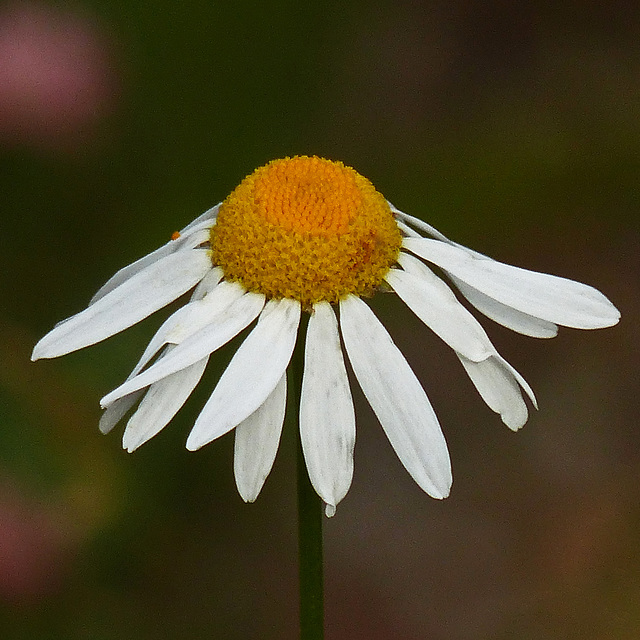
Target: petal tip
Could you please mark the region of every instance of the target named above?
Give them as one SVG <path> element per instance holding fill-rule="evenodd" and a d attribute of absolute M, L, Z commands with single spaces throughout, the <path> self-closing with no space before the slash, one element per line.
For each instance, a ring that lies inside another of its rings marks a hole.
<path fill-rule="evenodd" d="M 605 320 L 609 323 L 604 325 L 603 324 L 603 328 L 614 326 L 620 322 L 621 316 L 621 312 L 611 303 L 610 313 L 608 320 Z"/>
<path fill-rule="evenodd" d="M 189 451 L 196 451 L 206 444 L 206 442 L 202 441 L 201 442 L 201 438 L 195 437 L 191 433 L 187 439 L 185 447 Z"/>
<path fill-rule="evenodd" d="M 108 435 L 115 425 L 116 424 L 107 424 L 99 423 L 99 430 L 102 435 Z"/>
<path fill-rule="evenodd" d="M 431 491 L 429 495 L 433 498 L 437 499 L 438 500 L 443 500 L 449 497 L 451 488 L 451 486 L 450 486 L 444 491 Z"/>
<path fill-rule="evenodd" d="M 513 432 L 517 432 L 523 428 L 527 421 L 527 418 L 523 421 L 511 422 L 507 420 L 503 417 L 502 419 L 504 424 Z"/>
<path fill-rule="evenodd" d="M 439 500 L 443 500 L 449 497 L 453 482 L 453 476 L 449 473 L 446 478 L 437 483 L 432 480 L 431 485 L 426 492 L 433 498 Z"/>
<path fill-rule="evenodd" d="M 136 450 L 141 446 L 142 442 L 137 441 L 127 436 L 126 430 L 124 436 L 123 434 L 122 445 L 123 449 L 128 453 L 132 453 Z"/>
<path fill-rule="evenodd" d="M 260 493 L 249 492 L 245 489 L 241 489 L 240 487 L 237 487 L 240 495 L 243 501 L 248 504 L 251 504 L 255 502 L 259 494 Z"/>
<path fill-rule="evenodd" d="M 575 328 L 584 329 L 597 329 L 613 327 L 618 324 L 621 318 L 621 312 L 602 294 L 596 290 L 598 294 L 602 297 L 597 311 L 585 316 L 581 323 L 577 323 Z"/>
<path fill-rule="evenodd" d="M 31 358 L 30 358 L 32 362 L 42 359 L 50 358 L 56 356 L 49 354 L 47 349 L 45 339 L 48 336 L 45 336 L 37 342 L 32 351 Z"/>

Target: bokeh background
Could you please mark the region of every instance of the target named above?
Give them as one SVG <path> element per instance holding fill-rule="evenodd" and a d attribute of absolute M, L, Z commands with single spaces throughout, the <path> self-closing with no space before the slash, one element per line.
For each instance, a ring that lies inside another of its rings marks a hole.
<path fill-rule="evenodd" d="M 272 473 L 257 503 L 245 506 L 234 489 L 231 434 L 194 454 L 183 449 L 188 430 L 232 351 L 224 348 L 212 362 L 205 382 L 171 425 L 132 456 L 121 451 L 118 432 L 102 438 L 97 429 L 100 397 L 124 378 L 168 310 L 99 345 L 58 360 L 29 363 L 31 347 L 54 323 L 81 309 L 110 274 L 167 240 L 172 232 L 218 201 L 255 167 L 280 156 L 305 153 L 343 160 L 365 175 L 398 207 L 425 219 L 451 237 L 503 261 L 588 282 L 606 292 L 624 314 L 618 327 L 590 333 L 564 329 L 554 341 L 535 340 L 484 322 L 498 349 L 529 379 L 541 406 L 516 436 L 483 404 L 453 354 L 389 295 L 372 302 L 423 382 L 441 420 L 451 450 L 455 480 L 451 498 L 438 503 L 421 492 L 399 463 L 359 393 L 355 483 L 334 518 L 325 522 L 327 640 L 635 639 L 640 636 L 640 487 L 638 286 L 640 267 L 640 5 L 630 2 L 457 0 L 430 3 L 414 0 L 165 2 L 11 0 L 0 8 L 0 635 L 8 639 L 294 639 L 297 626 L 297 585 L 294 438 L 286 432 Z"/>

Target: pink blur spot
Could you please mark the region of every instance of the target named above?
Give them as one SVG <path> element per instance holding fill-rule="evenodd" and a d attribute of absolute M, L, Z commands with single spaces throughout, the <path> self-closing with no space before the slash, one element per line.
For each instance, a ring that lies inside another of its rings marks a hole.
<path fill-rule="evenodd" d="M 0 601 L 11 602 L 26 602 L 36 600 L 58 588 L 67 569 L 69 557 L 68 549 L 58 524 L 44 506 L 30 500 L 4 482 L 0 482 Z"/>
<path fill-rule="evenodd" d="M 97 20 L 87 13 L 51 7 L 37 2 L 16 1 L 0 9 L 0 140 L 56 148 L 76 148 L 87 143 L 95 132 L 96 126 L 113 108 L 117 87 L 113 64 L 111 42 Z"/>

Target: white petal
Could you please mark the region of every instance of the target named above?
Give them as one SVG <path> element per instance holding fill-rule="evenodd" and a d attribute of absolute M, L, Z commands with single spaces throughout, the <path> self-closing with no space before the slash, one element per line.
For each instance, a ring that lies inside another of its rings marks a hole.
<path fill-rule="evenodd" d="M 352 367 L 361 387 L 401 462 L 421 488 L 435 498 L 443 498 L 448 495 L 452 481 L 450 461 L 446 443 L 435 414 L 422 387 L 402 354 L 393 342 L 386 330 L 366 304 L 354 295 L 340 301 L 340 324 L 345 345 Z"/>
<path fill-rule="evenodd" d="M 99 430 L 104 434 L 108 434 L 141 397 L 145 393 L 141 390 L 123 397 L 109 406 L 108 408 L 104 410 L 99 422 Z"/>
<path fill-rule="evenodd" d="M 491 259 L 486 255 L 471 249 L 451 240 L 437 229 L 420 219 L 405 213 L 399 210 L 389 203 L 392 211 L 397 217 L 398 225 L 405 231 L 408 229 L 410 231 L 407 235 L 414 238 L 422 238 L 421 234 L 414 230 L 405 223 L 407 223 L 420 230 L 447 244 L 457 247 L 479 258 Z"/>
<path fill-rule="evenodd" d="M 215 289 L 222 279 L 223 277 L 223 270 L 219 267 L 214 267 L 208 272 L 195 288 L 190 301 L 196 301 L 200 300 Z"/>
<path fill-rule="evenodd" d="M 225 344 L 247 326 L 258 316 L 264 305 L 264 296 L 260 294 L 247 293 L 211 318 L 207 325 L 186 339 L 174 349 L 140 374 L 128 380 L 101 399 L 101 406 L 107 406 L 119 398 L 154 383 L 163 378 L 189 366 L 205 357 Z"/>
<path fill-rule="evenodd" d="M 305 349 L 305 358 L 300 409 L 300 436 L 307 468 L 312 485 L 324 502 L 335 507 L 345 496 L 351 484 L 353 473 L 353 454 L 356 433 L 354 408 L 341 348 L 337 320 L 329 303 L 316 303 L 308 325 Z"/>
<path fill-rule="evenodd" d="M 299 301 L 287 299 L 268 301 L 256 326 L 236 352 L 197 420 L 187 440 L 187 449 L 195 450 L 234 428 L 261 406 L 273 390 L 288 366 L 296 340 L 301 310 Z"/>
<path fill-rule="evenodd" d="M 180 308 L 163 323 L 149 343 L 140 359 L 128 377 L 127 381 L 138 375 L 166 343 L 179 344 L 209 324 L 216 323 L 218 314 L 223 312 L 244 294 L 244 288 L 237 283 L 222 282 L 200 300 L 195 300 Z"/>
<path fill-rule="evenodd" d="M 160 260 L 170 255 L 194 249 L 208 240 L 209 234 L 208 230 L 201 230 L 196 233 L 176 240 L 172 240 L 158 249 L 116 272 L 93 296 L 89 304 L 92 305 L 109 293 L 126 282 L 131 278 Z"/>
<path fill-rule="evenodd" d="M 537 400 L 533 391 L 525 379 L 515 368 L 496 352 L 496 353 L 493 357 L 507 372 L 511 374 L 520 386 L 525 392 L 536 409 L 538 409 L 538 405 Z"/>
<path fill-rule="evenodd" d="M 217 288 L 221 273 L 220 269 L 212 269 L 199 284 L 192 298 L 196 300 L 179 309 L 166 320 L 153 337 L 142 356 L 127 378 L 127 381 L 135 377 L 167 342 L 176 342 L 173 331 L 177 326 L 188 325 L 193 333 L 212 320 L 216 313 L 221 311 L 239 297 L 242 293 L 242 286 L 237 290 L 238 285 L 224 282 L 217 292 L 215 297 L 211 296 L 208 301 L 212 308 L 207 311 L 203 309 L 200 300 Z M 99 427 L 102 433 L 108 433 L 144 393 L 144 390 L 139 390 L 128 395 L 122 397 L 110 404 L 101 417 Z M 200 296 L 195 295 L 200 287 Z M 166 356 L 168 349 L 160 357 Z"/>
<path fill-rule="evenodd" d="M 558 332 L 557 325 L 516 310 L 500 303 L 470 286 L 461 280 L 448 274 L 453 282 L 467 300 L 479 311 L 492 320 L 512 330 L 534 338 L 554 338 Z M 421 220 L 403 212 L 391 205 L 391 209 L 399 218 L 398 225 L 405 234 L 414 238 L 421 238 L 420 234 L 406 224 L 402 220 L 446 243 L 459 247 L 478 257 L 487 257 L 479 253 L 454 242 L 441 233 L 434 227 Z"/>
<path fill-rule="evenodd" d="M 273 391 L 259 408 L 236 427 L 235 432 L 234 459 L 234 473 L 238 491 L 245 502 L 253 502 L 257 498 L 272 467 L 276 456 L 285 415 L 286 401 L 286 375 L 283 375 Z"/>
<path fill-rule="evenodd" d="M 482 313 L 494 321 L 512 330 L 528 336 L 542 338 L 550 338 L 557 335 L 558 327 L 554 324 L 521 312 L 502 304 L 471 287 L 459 279 L 448 274 L 453 282 L 465 298 Z M 404 223 L 403 220 L 442 241 L 463 248 L 465 247 L 450 240 L 436 229 L 419 219 L 400 211 L 391 204 L 391 209 L 399 217 L 398 226 L 410 237 L 421 237 L 418 233 Z M 465 248 L 468 251 L 478 257 L 486 257 L 479 253 Z"/>
<path fill-rule="evenodd" d="M 222 203 L 218 203 L 203 213 L 179 231 L 181 235 L 187 235 L 192 232 L 196 228 L 200 228 L 203 223 L 212 223 L 217 217 L 220 207 Z"/>
<path fill-rule="evenodd" d="M 393 204 L 389 203 L 391 210 L 394 215 L 405 223 L 407 223 L 436 238 L 444 242 L 455 244 L 439 231 L 436 228 L 420 219 L 405 213 L 398 209 Z"/>
<path fill-rule="evenodd" d="M 503 304 L 529 315 L 557 324 L 576 328 L 589 329 L 611 326 L 618 322 L 620 313 L 604 295 L 592 287 L 571 280 L 507 265 L 475 254 L 462 248 L 431 239 L 404 238 L 404 247 L 428 261 L 433 262 L 456 278 L 460 279 L 479 291 Z"/>
<path fill-rule="evenodd" d="M 510 369 L 505 366 L 505 362 L 496 357 L 492 357 L 482 362 L 473 362 L 458 354 L 461 361 L 473 383 L 485 402 L 490 408 L 501 416 L 503 422 L 514 431 L 519 429 L 526 423 L 528 416 L 526 404 L 522 396 L 518 382 Z"/>
<path fill-rule="evenodd" d="M 408 225 L 400 220 L 396 220 L 396 224 L 404 236 L 411 237 L 419 238 L 423 237 L 416 231 Z"/>
<path fill-rule="evenodd" d="M 164 337 L 166 342 L 179 344 L 213 321 L 215 317 L 247 293 L 243 286 L 236 282 L 222 282 L 202 298 L 184 306 L 186 312 L 178 316 L 176 311 L 174 322 L 167 329 Z"/>
<path fill-rule="evenodd" d="M 165 257 L 134 276 L 83 311 L 59 325 L 40 340 L 33 350 L 32 359 L 56 357 L 96 343 L 117 333 L 136 323 L 174 300 L 197 284 L 211 268 L 210 259 L 206 250 L 192 250 Z"/>
<path fill-rule="evenodd" d="M 154 436 L 168 424 L 185 402 L 200 380 L 208 362 L 208 356 L 194 364 L 163 379 L 150 386 L 137 410 L 130 419 L 123 435 L 123 447 L 130 453 Z"/>
<path fill-rule="evenodd" d="M 140 271 L 162 258 L 175 252 L 193 248 L 207 241 L 209 236 L 209 230 L 215 219 L 220 205 L 218 204 L 201 215 L 180 231 L 180 237 L 175 240 L 171 240 L 157 249 L 129 265 L 121 269 L 105 283 L 93 297 L 90 304 L 92 304 Z"/>
<path fill-rule="evenodd" d="M 385 278 L 387 282 L 420 319 L 451 347 L 471 360 L 480 361 L 490 356 L 493 351 L 491 344 L 483 328 L 469 311 L 462 306 L 449 287 L 427 267 L 418 260 L 407 254 L 399 253 L 398 262 L 406 270 L 390 269 Z"/>
<path fill-rule="evenodd" d="M 483 314 L 492 320 L 514 331 L 531 337 L 544 338 L 551 338 L 556 336 L 558 331 L 558 325 L 518 311 L 495 300 L 475 289 L 457 278 L 452 277 L 451 279 L 466 299 Z"/>
<path fill-rule="evenodd" d="M 336 512 L 336 505 L 326 504 L 325 507 L 325 513 L 326 517 L 330 518 L 334 516 Z"/>

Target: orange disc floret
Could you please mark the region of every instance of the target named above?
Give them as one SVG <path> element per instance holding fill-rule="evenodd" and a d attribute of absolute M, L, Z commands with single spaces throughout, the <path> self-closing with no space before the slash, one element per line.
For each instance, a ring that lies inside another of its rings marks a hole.
<path fill-rule="evenodd" d="M 212 259 L 215 265 L 221 266 L 227 279 L 239 281 L 249 290 L 264 293 L 268 298 L 297 298 L 306 308 L 319 301 L 334 303 L 348 294 L 371 296 L 396 260 L 401 244 L 401 234 L 385 199 L 367 179 L 343 164 L 316 157 L 297 156 L 273 161 L 248 175 L 222 204 L 211 234 Z"/>

